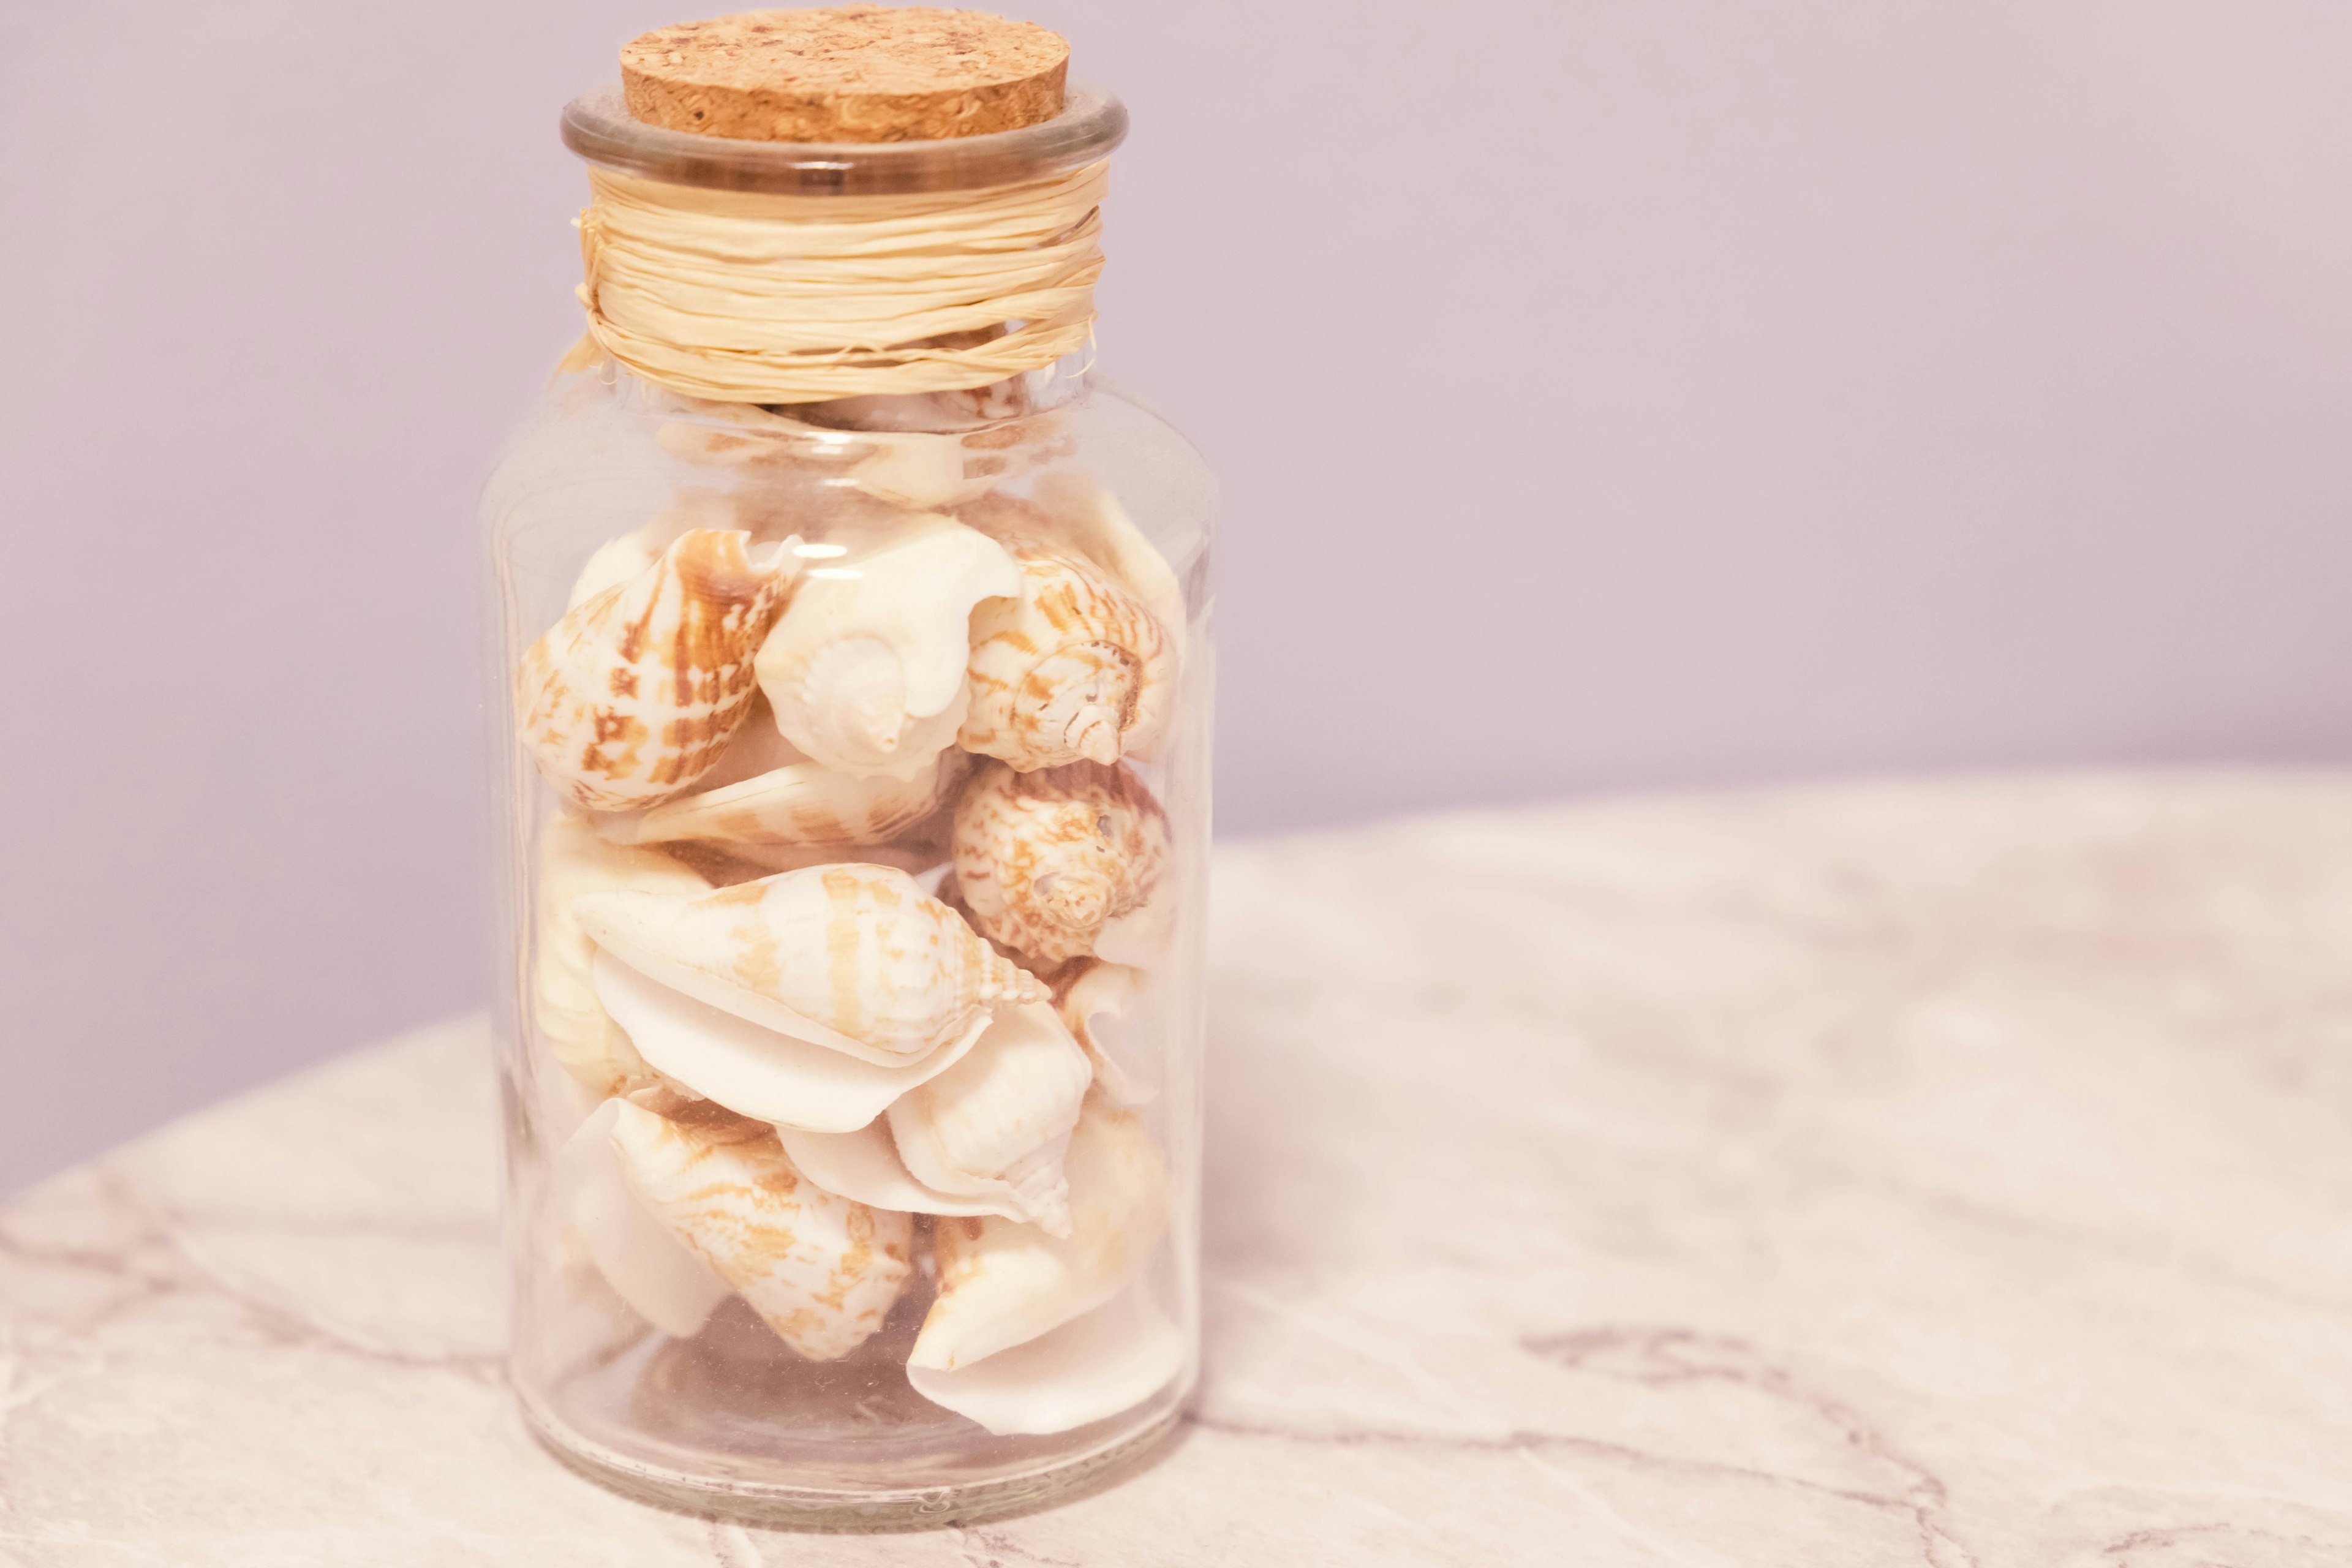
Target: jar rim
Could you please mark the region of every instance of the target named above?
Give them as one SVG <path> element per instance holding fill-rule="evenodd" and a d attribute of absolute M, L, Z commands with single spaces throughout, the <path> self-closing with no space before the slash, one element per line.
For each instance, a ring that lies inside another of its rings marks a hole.
<path fill-rule="evenodd" d="M 695 134 L 646 124 L 630 116 L 619 85 L 607 84 L 572 100 L 562 113 L 562 139 L 570 151 L 599 167 L 668 184 L 703 188 L 802 195 L 882 195 L 985 188 L 1050 176 L 1102 160 L 1124 140 L 1129 114 L 1116 95 L 1089 84 L 1071 82 L 1060 114 L 1034 125 L 961 138 L 867 143 L 771 142 Z"/>

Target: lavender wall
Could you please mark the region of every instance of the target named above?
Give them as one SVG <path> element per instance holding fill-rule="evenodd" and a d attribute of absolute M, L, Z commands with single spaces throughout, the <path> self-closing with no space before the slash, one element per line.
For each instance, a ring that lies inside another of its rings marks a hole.
<path fill-rule="evenodd" d="M 1104 337 L 1109 364 L 1194 433 L 1228 480 L 1222 821 L 1245 832 L 1444 804 L 1861 771 L 2105 762 L 2344 759 L 2352 750 L 2352 464 L 2351 9 L 2338 0 L 1704 4 L 1636 0 L 1446 6 L 1041 0 L 1027 12 L 1073 37 L 1081 70 L 1126 94 L 1139 129 L 1118 163 Z M 553 113 L 634 32 L 680 15 L 658 0 L 418 0 L 398 6 L 49 3 L 11 11 L 0 56 L 0 517 L 6 519 L 7 765 L 0 770 L 1 1188 L 242 1085 L 475 1002 L 482 983 L 471 496 L 551 357 L 572 337 L 577 173 L 552 136 Z"/>

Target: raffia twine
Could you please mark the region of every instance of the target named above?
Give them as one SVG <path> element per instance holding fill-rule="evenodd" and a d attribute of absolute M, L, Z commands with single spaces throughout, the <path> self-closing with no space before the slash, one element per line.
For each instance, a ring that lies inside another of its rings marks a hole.
<path fill-rule="evenodd" d="M 579 216 L 585 276 L 579 291 L 595 344 L 642 375 L 688 395 L 721 402 L 779 404 L 977 387 L 1042 367 L 1085 347 L 1092 337 L 1094 284 L 1102 271 L 1099 206 L 1108 186 L 1107 163 L 1062 174 L 985 190 L 895 195 L 805 196 L 705 190 L 591 168 L 592 204 Z"/>

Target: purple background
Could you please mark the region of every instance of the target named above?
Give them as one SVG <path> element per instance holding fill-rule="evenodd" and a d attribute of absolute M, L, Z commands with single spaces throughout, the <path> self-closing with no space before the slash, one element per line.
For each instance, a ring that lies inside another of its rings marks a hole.
<path fill-rule="evenodd" d="M 1079 73 L 1125 94 L 1139 129 L 1117 164 L 1103 336 L 1108 366 L 1195 436 L 1226 480 L 1220 821 L 1244 833 L 1444 805 L 1829 773 L 2102 763 L 2344 760 L 2352 751 L 2352 5 L 2273 3 L 1967 3 L 1183 5 L 1042 0 L 1027 12 L 1073 37 Z M 0 517 L 6 521 L 7 765 L 0 770 L 0 1014 L 11 1088 L 0 1108 L 0 1189 L 247 1083 L 478 1002 L 484 982 L 473 494 L 553 357 L 575 333 L 577 171 L 552 134 L 556 109 L 676 5 L 582 0 L 436 0 L 373 6 L 148 0 L 15 8 L 0 54 Z"/>

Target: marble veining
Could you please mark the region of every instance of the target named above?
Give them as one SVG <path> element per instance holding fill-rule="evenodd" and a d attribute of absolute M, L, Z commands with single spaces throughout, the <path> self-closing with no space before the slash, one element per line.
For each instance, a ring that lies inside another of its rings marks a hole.
<path fill-rule="evenodd" d="M 1060 1507 L 973 1527 L 883 1537 L 786 1535 L 637 1508 L 573 1477 L 535 1449 L 506 1399 L 493 1098 L 480 1025 L 462 1020 L 343 1059 L 180 1123 L 23 1196 L 0 1215 L 0 1563 L 718 1565 L 721 1568 L 1416 1563 L 2145 1568 L 2352 1568 L 2352 778 L 2252 773 L 1962 781 L 1643 800 L 1434 818 L 1221 850 L 1214 926 L 1205 1381 L 1193 1420 L 1150 1468 Z"/>

